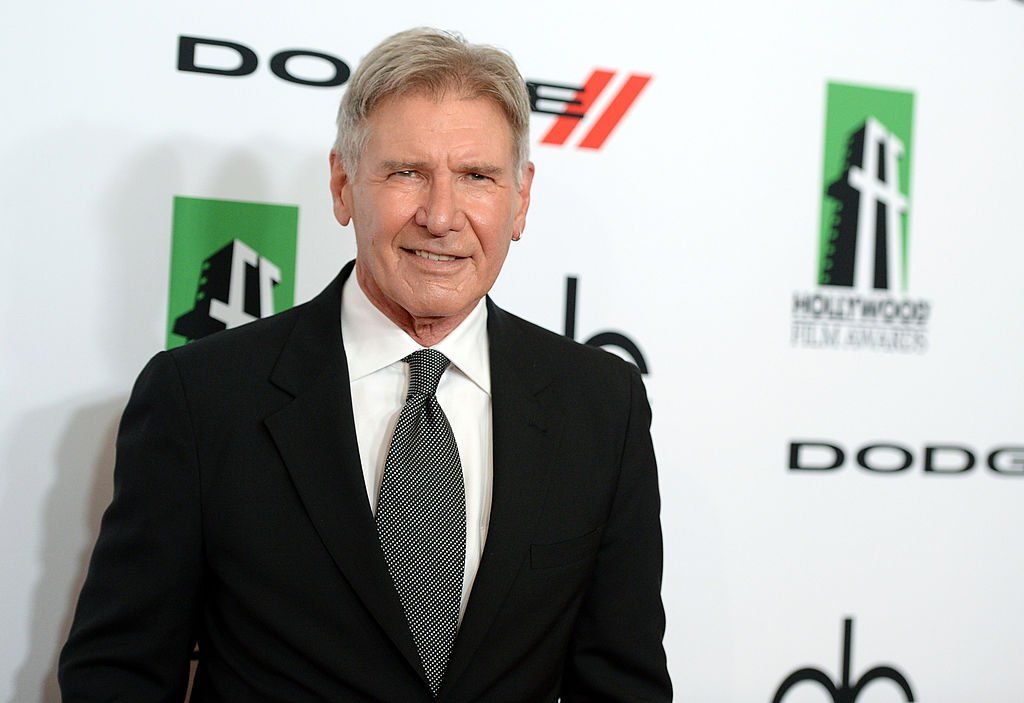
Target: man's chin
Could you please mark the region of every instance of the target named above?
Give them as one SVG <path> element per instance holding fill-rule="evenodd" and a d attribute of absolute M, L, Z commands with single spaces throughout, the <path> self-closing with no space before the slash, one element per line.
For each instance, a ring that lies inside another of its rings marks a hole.
<path fill-rule="evenodd" d="M 472 311 L 479 299 L 477 299 L 414 301 L 410 301 L 409 306 L 402 306 L 409 316 L 420 322 L 427 322 L 433 320 L 440 321 L 451 318 L 464 317 Z"/>
<path fill-rule="evenodd" d="M 407 277 L 403 285 L 396 290 L 394 300 L 412 317 L 423 320 L 434 318 L 447 318 L 467 315 L 484 295 L 484 291 L 478 282 L 470 276 L 459 277 L 455 279 L 437 278 L 429 276 Z"/>

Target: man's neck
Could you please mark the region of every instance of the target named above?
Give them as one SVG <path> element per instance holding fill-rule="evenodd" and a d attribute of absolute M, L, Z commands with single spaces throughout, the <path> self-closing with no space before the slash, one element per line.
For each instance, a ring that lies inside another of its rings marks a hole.
<path fill-rule="evenodd" d="M 355 268 L 356 281 L 371 304 L 419 344 L 424 347 L 431 347 L 442 341 L 466 319 L 476 306 L 476 302 L 466 310 L 450 316 L 426 317 L 416 317 L 387 298 L 368 276 L 364 274 L 357 261 Z"/>

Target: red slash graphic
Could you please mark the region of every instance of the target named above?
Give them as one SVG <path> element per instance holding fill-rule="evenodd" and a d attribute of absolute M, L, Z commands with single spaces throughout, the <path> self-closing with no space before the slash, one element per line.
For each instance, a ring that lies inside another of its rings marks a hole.
<path fill-rule="evenodd" d="M 578 144 L 579 148 L 599 149 L 605 142 L 651 79 L 651 75 L 631 74 L 596 121 Z M 591 74 L 581 90 L 577 92 L 575 98 L 580 103 L 574 106 L 575 117 L 559 116 L 542 139 L 540 143 L 563 146 L 582 120 L 578 115 L 587 113 L 615 75 L 614 71 L 596 69 Z"/>

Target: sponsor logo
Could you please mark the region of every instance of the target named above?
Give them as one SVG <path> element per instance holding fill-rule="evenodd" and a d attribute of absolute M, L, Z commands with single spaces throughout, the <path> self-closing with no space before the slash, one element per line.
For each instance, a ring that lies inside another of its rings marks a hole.
<path fill-rule="evenodd" d="M 793 292 L 791 342 L 795 346 L 814 348 L 863 349 L 897 352 L 925 352 L 928 344 L 928 324 L 933 309 L 929 301 L 909 296 L 909 240 L 911 153 L 914 102 L 913 93 L 834 83 L 828 85 L 824 154 L 824 170 L 816 290 Z"/>
<path fill-rule="evenodd" d="M 648 364 L 638 345 L 626 335 L 616 331 L 601 331 L 587 338 L 583 343 L 592 346 L 602 348 L 614 348 L 622 352 L 623 356 L 634 363 L 642 374 L 649 373 Z M 576 341 L 576 328 L 578 289 L 578 277 L 568 276 L 566 280 L 566 291 L 564 315 L 564 336 Z"/>
<path fill-rule="evenodd" d="M 835 440 L 799 440 L 788 443 L 788 467 L 790 471 L 809 473 L 834 473 L 849 463 L 872 474 L 896 474 L 920 470 L 927 475 L 964 475 L 983 465 L 999 476 L 1024 476 L 1024 445 L 1001 445 L 982 451 L 956 443 L 928 444 L 918 450 L 896 442 L 872 442 L 850 450 Z"/>
<path fill-rule="evenodd" d="M 871 668 L 855 681 L 851 681 L 852 649 L 852 635 L 853 619 L 847 617 L 844 621 L 844 634 L 841 658 L 842 664 L 841 677 L 838 683 L 834 683 L 826 673 L 820 669 L 810 667 L 798 669 L 785 678 L 777 690 L 773 698 L 773 703 L 782 703 L 791 689 L 805 682 L 819 685 L 829 694 L 833 703 L 855 703 L 864 689 L 874 681 L 883 680 L 891 681 L 902 693 L 902 699 L 890 698 L 894 701 L 902 700 L 911 703 L 915 700 L 910 684 L 905 676 L 892 666 L 884 665 Z"/>
<path fill-rule="evenodd" d="M 233 77 L 247 76 L 256 72 L 260 62 L 255 51 L 246 45 L 232 41 L 181 35 L 178 39 L 177 71 Z M 326 53 L 305 49 L 285 49 L 272 54 L 269 64 L 270 71 L 280 79 L 301 85 L 317 87 L 335 87 L 344 84 L 352 74 L 348 64 L 341 59 Z M 321 72 L 325 68 L 328 73 L 319 77 L 303 76 L 294 71 L 293 63 L 298 57 L 307 67 L 311 64 L 320 65 Z"/>
<path fill-rule="evenodd" d="M 586 121 L 587 125 L 576 146 L 582 149 L 600 149 L 649 83 L 653 76 L 633 73 L 620 75 L 615 71 L 604 69 L 595 69 L 581 86 L 533 81 L 527 81 L 532 111 L 538 113 L 556 115 L 557 118 L 541 139 L 539 143 L 554 146 L 564 146 L 575 131 Z M 611 98 L 598 109 L 598 101 L 605 94 Z"/>
<path fill-rule="evenodd" d="M 298 207 L 259 203 L 176 197 L 174 203 L 167 347 L 172 348 L 224 329 L 233 328 L 293 306 L 298 213 Z"/>
<path fill-rule="evenodd" d="M 638 73 L 624 73 L 606 69 L 594 69 L 582 85 L 530 80 L 526 82 L 532 113 L 553 115 L 557 118 L 541 139 L 540 143 L 553 146 L 564 146 L 578 129 L 585 125 L 576 146 L 582 149 L 598 150 L 603 146 L 651 80 L 652 76 Z M 179 35 L 177 51 L 177 71 L 231 78 L 251 76 L 259 70 L 261 62 L 256 50 L 239 41 L 186 35 Z M 289 83 L 318 88 L 332 88 L 344 85 L 351 77 L 352 67 L 343 59 L 326 52 L 309 49 L 291 48 L 277 51 L 270 55 L 268 67 L 271 74 Z"/>

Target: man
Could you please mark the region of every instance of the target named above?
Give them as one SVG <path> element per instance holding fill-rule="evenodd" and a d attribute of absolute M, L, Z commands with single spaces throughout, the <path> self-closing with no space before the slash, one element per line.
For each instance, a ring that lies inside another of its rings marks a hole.
<path fill-rule="evenodd" d="M 508 55 L 434 30 L 412 30 L 391 37 L 371 52 L 349 83 L 339 114 L 339 138 L 329 160 L 335 216 L 355 229 L 358 256 L 318 298 L 282 314 L 157 355 L 142 373 L 123 416 L 118 442 L 114 500 L 106 513 L 59 673 L 65 701 L 180 701 L 185 691 L 189 656 L 197 642 L 200 654 L 192 701 L 663 701 L 672 698 L 663 649 L 659 500 L 646 397 L 637 370 L 614 357 L 542 330 L 499 309 L 487 297 L 512 242 L 523 234 L 534 168 L 527 160 L 529 105 L 522 79 Z"/>

